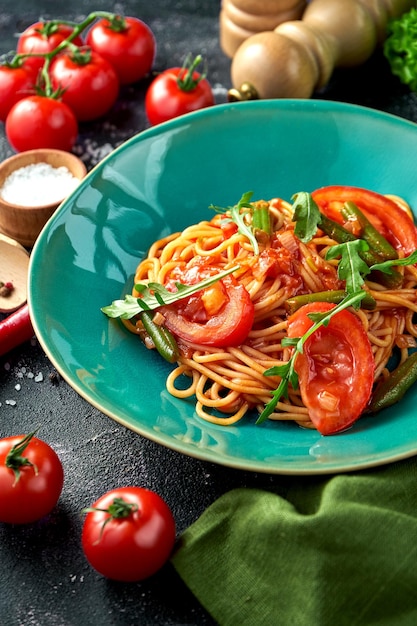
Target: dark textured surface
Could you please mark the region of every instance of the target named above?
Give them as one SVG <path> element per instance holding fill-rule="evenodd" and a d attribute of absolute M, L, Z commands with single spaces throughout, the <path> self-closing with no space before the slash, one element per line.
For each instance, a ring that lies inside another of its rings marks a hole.
<path fill-rule="evenodd" d="M 89 626 L 211 624 L 212 620 L 189 592 L 169 564 L 152 579 L 139 584 L 120 584 L 104 580 L 87 565 L 80 548 L 81 510 L 104 492 L 116 486 L 137 484 L 156 490 L 172 508 L 180 534 L 221 494 L 237 486 L 278 487 L 282 489 L 293 481 L 303 481 L 307 487 L 312 479 L 261 475 L 224 468 L 181 455 L 143 438 L 109 419 L 80 398 L 65 382 L 54 375 L 54 369 L 35 341 L 18 348 L 0 360 L 0 436 L 22 433 L 41 427 L 39 435 L 55 448 L 64 465 L 65 485 L 58 506 L 48 518 L 26 527 L 0 525 L 0 626 Z M 154 0 L 150 2 L 131 0 L 114 4 L 104 0 L 96 7 L 86 0 L 65 3 L 61 0 L 16 0 L 2 8 L 0 16 L 0 53 L 15 48 L 15 34 L 41 17 L 80 20 L 94 9 L 117 11 L 140 17 L 154 30 L 158 45 L 155 71 L 182 63 L 185 54 L 201 52 L 208 61 L 208 74 L 218 102 L 225 101 L 230 82 L 229 74 L 230 60 L 221 53 L 218 42 L 218 15 L 220 2 L 212 0 Z M 335 72 L 327 88 L 315 97 L 346 101 L 376 108 L 417 121 L 417 98 L 392 77 L 381 53 L 377 52 L 369 62 L 360 68 Z M 118 103 L 105 119 L 81 127 L 76 151 L 90 167 L 118 145 L 147 126 L 142 103 L 147 81 L 124 89 Z M 0 160 L 12 154 L 0 126 Z"/>

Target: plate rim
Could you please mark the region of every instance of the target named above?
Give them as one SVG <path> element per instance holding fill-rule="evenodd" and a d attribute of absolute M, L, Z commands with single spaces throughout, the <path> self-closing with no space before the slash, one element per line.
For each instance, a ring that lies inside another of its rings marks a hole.
<path fill-rule="evenodd" d="M 62 217 L 73 200 L 88 186 L 91 179 L 120 153 L 140 141 L 164 133 L 167 128 L 173 129 L 190 123 L 193 119 L 208 118 L 219 115 L 236 107 L 251 109 L 265 108 L 270 109 L 313 109 L 340 111 L 359 116 L 372 117 L 396 124 L 412 127 L 415 133 L 417 126 L 414 122 L 390 113 L 360 105 L 326 100 L 281 99 L 276 101 L 264 100 L 246 102 L 221 104 L 184 115 L 159 125 L 145 129 L 125 141 L 105 157 L 90 170 L 75 191 L 62 202 L 44 227 L 33 247 L 28 267 L 28 289 L 27 300 L 32 324 L 38 341 L 48 358 L 66 382 L 76 393 L 104 415 L 143 437 L 181 454 L 203 461 L 243 471 L 283 475 L 323 475 L 345 473 L 377 467 L 409 458 L 417 454 L 417 440 L 414 448 L 389 454 L 379 453 L 372 459 L 363 460 L 356 463 L 351 461 L 345 463 L 316 465 L 312 467 L 296 467 L 268 466 L 257 460 L 225 458 L 219 459 L 214 457 L 210 450 L 200 449 L 196 450 L 182 442 L 178 443 L 171 439 L 166 440 L 148 431 L 130 423 L 92 398 L 87 389 L 71 377 L 55 356 L 37 319 L 32 291 L 33 267 L 37 258 L 37 252 L 56 220 Z"/>

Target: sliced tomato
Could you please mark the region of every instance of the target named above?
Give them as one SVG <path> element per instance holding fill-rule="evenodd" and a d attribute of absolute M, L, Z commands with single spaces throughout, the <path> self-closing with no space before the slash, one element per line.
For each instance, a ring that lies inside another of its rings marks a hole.
<path fill-rule="evenodd" d="M 356 204 L 374 226 L 391 244 L 395 249 L 404 251 L 405 255 L 411 254 L 417 247 L 417 229 L 412 219 L 397 203 L 383 195 L 363 188 L 344 186 L 327 186 L 313 192 L 312 196 L 322 212 L 328 217 L 342 224 L 344 220 L 340 212 L 345 202 L 350 201 Z"/>
<path fill-rule="evenodd" d="M 249 294 L 243 285 L 240 285 L 232 275 L 229 275 L 215 284 L 215 290 L 210 288 L 187 298 L 183 299 L 172 305 L 161 308 L 167 328 L 179 338 L 187 342 L 218 347 L 238 346 L 246 339 L 254 321 L 254 307 Z M 187 274 L 180 280 L 184 284 L 192 284 L 213 273 L 209 268 L 203 269 L 195 267 Z"/>
<path fill-rule="evenodd" d="M 319 432 L 324 435 L 330 435 L 347 429 L 360 417 L 370 398 L 374 379 L 374 359 L 371 346 L 366 331 L 357 316 L 345 309 L 334 315 L 327 326 L 322 326 L 305 341 L 303 353 L 297 355 L 295 362 L 295 369 L 299 377 L 299 385 L 303 402 L 308 410 L 310 419 Z M 302 337 L 314 323 L 308 316 L 309 314 L 329 311 L 337 305 L 323 302 L 304 305 L 288 318 L 288 337 Z"/>

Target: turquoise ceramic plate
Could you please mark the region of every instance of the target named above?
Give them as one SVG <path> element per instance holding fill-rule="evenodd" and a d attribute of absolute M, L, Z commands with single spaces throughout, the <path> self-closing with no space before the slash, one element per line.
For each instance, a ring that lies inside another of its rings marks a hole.
<path fill-rule="evenodd" d="M 234 204 L 244 191 L 253 190 L 255 198 L 268 198 L 278 195 L 289 200 L 295 192 L 332 184 L 347 184 L 400 195 L 417 208 L 417 179 L 413 155 L 417 154 L 417 127 L 412 123 L 365 108 L 322 101 L 290 101 L 280 100 L 221 105 L 185 116 L 137 135 L 112 153 L 86 177 L 74 194 L 63 203 L 40 234 L 30 260 L 29 303 L 35 331 L 47 355 L 68 383 L 85 399 L 113 419 L 148 438 L 187 455 L 233 467 L 270 473 L 313 474 L 353 470 L 391 462 L 417 453 L 417 420 L 415 416 L 417 389 L 411 391 L 405 399 L 376 418 L 363 418 L 349 431 L 329 438 L 287 423 L 266 423 L 257 427 L 250 418 L 231 428 L 207 424 L 195 415 L 192 402 L 175 400 L 165 391 L 165 379 L 171 367 L 144 347 L 139 340 L 102 314 L 100 308 L 122 295 L 130 284 L 138 262 L 154 240 L 212 214 L 207 207 L 212 203 L 223 206 Z"/>

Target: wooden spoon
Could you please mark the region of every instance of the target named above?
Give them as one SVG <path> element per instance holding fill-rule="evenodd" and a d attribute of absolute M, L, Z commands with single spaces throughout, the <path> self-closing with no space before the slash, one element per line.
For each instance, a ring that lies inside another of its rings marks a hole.
<path fill-rule="evenodd" d="M 27 296 L 27 283 L 29 259 L 29 254 L 25 248 L 16 241 L 0 233 L 0 282 L 4 283 L 11 282 L 14 288 L 8 296 L 0 296 L 0 313 L 9 313 L 19 308 L 26 302 Z"/>

